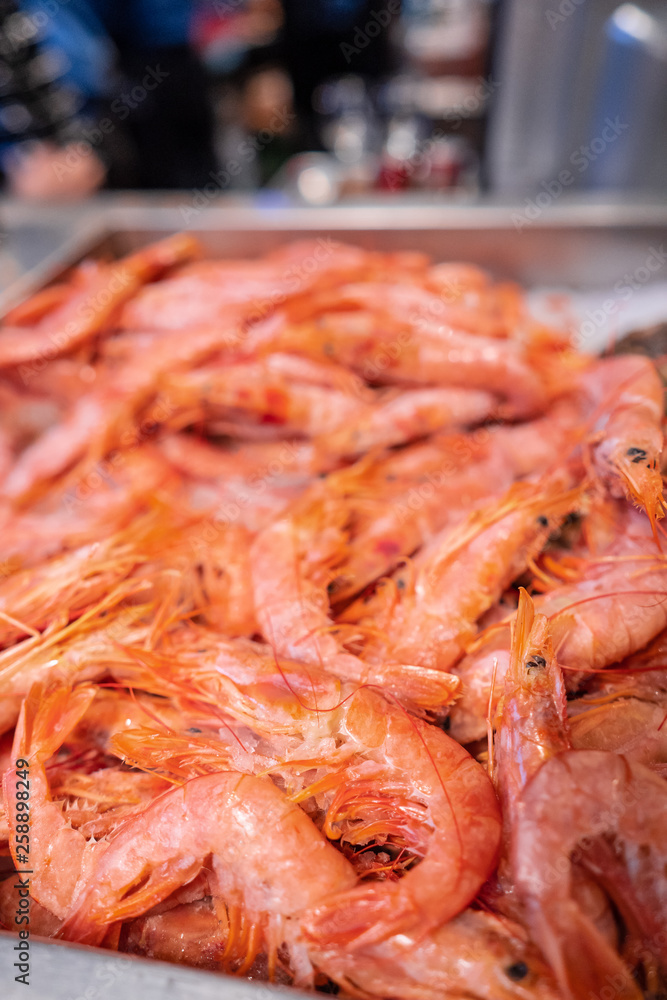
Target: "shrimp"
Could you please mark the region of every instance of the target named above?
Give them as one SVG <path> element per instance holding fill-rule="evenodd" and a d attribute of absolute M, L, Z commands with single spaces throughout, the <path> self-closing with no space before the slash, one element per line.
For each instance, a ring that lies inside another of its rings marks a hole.
<path fill-rule="evenodd" d="M 0 644 L 6 645 L 27 634 L 35 635 L 51 621 L 65 614 L 66 618 L 77 618 L 129 575 L 140 559 L 136 543 L 119 544 L 115 537 L 103 543 L 96 543 L 72 550 L 41 565 L 15 573 L 0 584 Z"/>
<path fill-rule="evenodd" d="M 341 281 L 353 280 L 371 269 L 386 266 L 392 259 L 392 255 L 372 255 L 359 248 L 338 243 L 328 237 L 317 241 L 300 241 L 266 255 L 262 261 L 202 261 L 184 267 L 179 273 L 156 285 L 143 288 L 126 306 L 120 319 L 121 328 L 165 331 L 186 329 L 210 322 L 227 322 L 231 309 L 246 313 L 248 322 L 260 320 L 273 312 L 279 302 L 297 309 L 301 303 L 310 301 L 316 288 L 336 287 Z M 314 268 L 303 270 L 306 262 L 315 264 Z"/>
<path fill-rule="evenodd" d="M 438 729 L 408 715 L 404 709 L 369 688 L 340 687 L 327 673 L 297 664 L 277 663 L 251 645 L 214 640 L 209 656 L 196 662 L 194 648 L 189 656 L 177 637 L 172 662 L 137 651 L 137 659 L 151 668 L 152 676 L 123 669 L 118 678 L 171 695 L 176 691 L 204 702 L 214 700 L 226 713 L 264 737 L 257 749 L 266 757 L 272 744 L 277 758 L 270 771 L 279 774 L 297 802 L 331 792 L 323 828 L 329 837 L 356 844 L 392 835 L 424 859 L 398 882 L 357 890 L 316 910 L 317 934 L 328 938 L 328 924 L 349 923 L 349 936 L 375 940 L 414 924 L 433 927 L 466 906 L 494 866 L 501 821 L 493 788 L 482 768 L 457 744 Z M 200 767 L 216 767 L 211 740 L 186 738 L 180 743 L 169 740 L 156 745 L 157 756 L 144 746 L 144 734 L 129 732 L 111 741 L 114 748 L 142 766 L 155 764 L 188 778 Z M 290 776 L 296 764 L 306 773 L 315 771 L 315 778 L 305 788 Z M 217 756 L 217 771 L 224 767 L 225 751 Z M 206 648 L 207 636 L 200 634 L 198 648 Z M 284 738 L 298 735 L 296 744 Z"/>
<path fill-rule="evenodd" d="M 537 610 L 549 617 L 549 626 L 557 660 L 564 671 L 568 688 L 576 688 L 583 676 L 621 661 L 641 649 L 667 626 L 667 564 L 655 548 L 647 520 L 631 507 L 625 507 L 616 522 L 617 538 L 602 556 L 589 558 L 589 566 L 575 583 L 557 586 L 536 601 Z M 462 681 L 462 696 L 451 712 L 451 732 L 465 744 L 486 735 L 486 717 L 495 666 L 496 682 L 493 704 L 494 711 L 509 662 L 509 626 L 496 627 L 455 666 L 454 672 Z"/>
<path fill-rule="evenodd" d="M 140 815 L 126 821 L 97 860 L 58 935 L 66 940 L 99 945 L 109 925 L 141 916 L 151 906 L 166 898 L 174 889 L 193 880 L 206 866 L 211 894 L 224 902 L 230 919 L 238 928 L 241 917 L 248 925 L 247 952 L 244 964 L 247 968 L 261 950 L 268 954 L 269 971 L 275 969 L 279 947 L 288 946 L 296 972 L 302 966 L 302 981 L 308 963 L 299 939 L 299 917 L 320 901 L 355 885 L 356 878 L 349 862 L 324 839 L 307 815 L 268 779 L 224 771 L 194 779 L 159 796 Z"/>
<path fill-rule="evenodd" d="M 558 480 L 551 479 L 541 484 L 514 484 L 503 501 L 471 515 L 466 524 L 445 533 L 437 545 L 433 545 L 418 570 L 413 587 L 403 590 L 400 603 L 393 610 L 389 621 L 379 623 L 388 636 L 392 658 L 446 671 L 461 655 L 466 645 L 474 636 L 476 620 L 499 599 L 503 591 L 525 567 L 528 560 L 542 549 L 550 533 L 566 515 L 581 503 L 581 489 L 565 491 L 558 488 Z"/>
<path fill-rule="evenodd" d="M 306 486 L 314 474 L 321 470 L 316 462 L 312 443 L 302 439 L 289 439 L 276 442 L 239 442 L 230 447 L 224 448 L 188 434 L 174 434 L 163 437 L 159 444 L 160 450 L 171 464 L 182 474 L 189 478 L 206 480 L 211 479 L 240 480 L 242 485 L 251 487 L 255 484 Z"/>
<path fill-rule="evenodd" d="M 494 409 L 493 396 L 478 390 L 456 389 L 421 389 L 404 392 L 393 399 L 370 408 L 368 414 L 357 413 L 336 429 L 315 439 L 314 446 L 324 456 L 352 458 L 357 457 L 374 448 L 394 446 L 445 429 L 454 429 L 477 423 L 490 416 Z"/>
<path fill-rule="evenodd" d="M 69 470 L 75 469 L 81 480 L 87 471 L 118 446 L 125 450 L 136 446 L 171 416 L 175 408 L 168 400 L 157 395 L 163 373 L 175 368 L 192 366 L 224 347 L 224 334 L 217 328 L 206 328 L 190 332 L 186 339 L 179 334 L 162 336 L 159 342 L 142 352 L 143 366 L 137 366 L 134 359 L 138 344 L 131 340 L 132 348 L 125 360 L 96 382 L 90 392 L 75 400 L 59 424 L 47 430 L 24 450 L 15 463 L 4 484 L 4 494 L 15 502 L 24 503 L 34 500 L 51 482 Z M 152 399 L 155 406 L 149 407 L 143 425 L 139 416 Z"/>
<path fill-rule="evenodd" d="M 142 604 L 139 596 L 143 588 L 132 582 L 118 587 L 77 620 L 67 623 L 54 623 L 44 634 L 30 637 L 0 652 L 0 681 L 2 688 L 0 703 L 0 733 L 8 731 L 17 721 L 21 704 L 33 685 L 40 682 L 45 688 L 55 683 L 66 684 L 98 680 L 117 662 L 125 658 L 118 642 L 139 643 L 150 639 L 152 628 L 146 624 L 156 612 L 156 602 L 154 598 Z"/>
<path fill-rule="evenodd" d="M 367 884 L 321 902 L 302 921 L 308 940 L 319 945 L 331 944 L 356 951 L 394 935 L 416 931 L 425 935 L 466 908 L 496 864 L 500 835 L 500 813 L 492 785 L 480 765 L 443 731 L 411 717 L 399 707 L 388 709 L 381 696 L 365 688 L 354 695 L 346 714 L 345 727 L 359 742 L 378 747 L 377 759 L 371 748 L 364 763 L 346 769 L 344 782 L 327 812 L 327 828 L 363 817 L 370 823 L 365 837 L 377 826 L 385 826 L 380 818 L 389 808 L 397 823 L 389 825 L 424 858 L 398 881 Z M 412 814 L 419 818 L 412 831 L 410 821 Z M 424 844 L 424 824 L 431 833 Z M 353 835 L 363 840 L 363 827 Z M 375 768 L 367 761 L 379 760 Z"/>
<path fill-rule="evenodd" d="M 30 856 L 40 859 L 30 879 L 30 891 L 35 900 L 60 919 L 64 918 L 74 896 L 79 879 L 86 873 L 94 855 L 100 848 L 71 827 L 57 804 L 52 801 L 45 764 L 82 717 L 95 696 L 95 689 L 89 686 L 79 686 L 73 690 L 61 685 L 46 691 L 39 685 L 34 685 L 23 704 L 14 737 L 12 756 L 14 760 L 28 760 L 30 776 Z M 24 867 L 17 856 L 22 853 L 17 831 L 16 809 L 6 808 L 11 833 L 10 847 L 17 869 Z M 9 768 L 3 776 L 3 791 L 6 804 L 16 802 L 19 779 L 16 768 Z"/>
<path fill-rule="evenodd" d="M 257 618 L 263 634 L 279 655 L 317 663 L 338 652 L 338 646 L 334 637 L 321 631 L 329 624 L 326 588 L 331 572 L 346 544 L 348 536 L 349 509 L 344 500 L 332 493 L 326 483 L 318 483 L 292 505 L 288 512 L 270 525 L 256 538 L 251 551 L 251 569 Z"/>
<path fill-rule="evenodd" d="M 667 727 L 664 722 L 667 715 L 667 698 L 661 705 L 633 697 L 619 697 L 612 701 L 595 704 L 598 699 L 580 699 L 570 704 L 570 725 L 572 745 L 575 749 L 605 750 L 623 755 L 627 758 L 656 769 L 659 773 L 667 775 Z"/>
<path fill-rule="evenodd" d="M 554 655 L 547 618 L 543 615 L 535 615 L 533 603 L 525 590 L 521 587 L 516 617 L 512 625 L 512 636 L 509 668 L 505 676 L 504 693 L 498 712 L 497 730 L 494 750 L 496 778 L 506 829 L 510 833 L 516 820 L 517 804 L 521 790 L 545 761 L 554 755 L 571 747 L 567 727 L 566 695 L 562 675 Z"/>
<path fill-rule="evenodd" d="M 211 970 L 219 971 L 221 967 L 232 971 L 245 960 L 244 927 L 239 930 L 237 940 L 230 940 L 230 922 L 225 908 L 220 901 L 209 896 L 204 896 L 189 901 L 173 902 L 171 897 L 148 913 L 124 925 L 123 952 L 145 956 L 160 961 L 168 961 Z M 245 975 L 253 979 L 254 965 L 246 963 Z M 282 972 L 279 958 L 276 964 L 276 973 Z M 227 942 L 231 945 L 226 953 Z M 290 979 L 286 974 L 281 979 Z"/>
<path fill-rule="evenodd" d="M 114 265 L 94 265 L 85 270 L 82 287 L 73 289 L 73 293 L 39 320 L 31 331 L 21 327 L 0 330 L 0 368 L 14 367 L 36 361 L 71 352 L 101 331 L 121 304 L 130 299 L 142 284 L 177 263 L 190 257 L 198 251 L 198 245 L 193 238 L 183 234 L 168 238 L 127 257 Z"/>
<path fill-rule="evenodd" d="M 64 770 L 60 773 L 50 768 L 50 790 L 54 801 L 66 802 L 62 814 L 72 827 L 88 839 L 98 840 L 112 833 L 126 819 L 140 812 L 168 786 L 164 778 L 157 775 L 123 771 L 120 767 L 107 766 L 91 773 Z"/>
<path fill-rule="evenodd" d="M 298 353 L 316 359 L 329 357 L 357 372 L 369 381 L 384 383 L 434 385 L 475 389 L 491 392 L 505 402 L 501 415 L 527 416 L 542 410 L 546 401 L 546 388 L 535 368 L 530 365 L 521 346 L 515 343 L 427 325 L 420 328 L 418 333 L 399 325 L 391 341 L 392 331 L 364 313 L 331 312 L 320 316 L 316 322 L 292 325 L 285 321 L 279 331 L 273 330 L 264 343 L 257 333 L 253 346 L 259 353 L 277 350 Z"/>
<path fill-rule="evenodd" d="M 263 635 L 279 655 L 320 665 L 344 680 L 384 685 L 412 706 L 431 709 L 449 703 L 457 687 L 444 671 L 440 677 L 426 665 L 390 657 L 372 663 L 342 651 L 335 627 L 329 616 L 328 583 L 336 575 L 334 568 L 345 548 L 350 518 L 350 506 L 327 485 L 317 483 L 285 513 L 257 536 L 251 550 L 251 567 L 256 615 Z"/>
<path fill-rule="evenodd" d="M 98 541 L 101 536 L 119 531 L 148 505 L 153 496 L 177 488 L 177 479 L 172 469 L 151 443 L 145 443 L 106 463 L 102 463 L 88 476 L 75 485 L 64 483 L 56 485 L 47 497 L 27 509 L 18 511 L 8 506 L 0 509 L 2 536 L 0 543 L 0 558 L 7 574 L 39 563 L 62 552 Z"/>
<path fill-rule="evenodd" d="M 655 522 L 664 512 L 661 466 L 664 404 L 662 383 L 653 363 L 646 357 L 625 355 L 601 360 L 583 376 L 582 385 L 597 416 L 592 432 L 600 439 L 593 447 L 593 460 L 596 471 L 613 496 L 625 496 L 646 511 L 655 533 Z"/>
<path fill-rule="evenodd" d="M 464 520 L 471 510 L 484 505 L 495 495 L 501 495 L 512 484 L 512 472 L 498 450 L 489 448 L 488 433 L 483 430 L 471 435 L 453 434 L 382 457 L 369 469 L 363 495 L 383 495 L 384 502 L 368 511 L 369 517 L 355 529 L 355 545 L 349 548 L 330 586 L 334 602 L 345 601 L 381 577 L 388 575 L 403 558 L 411 556 L 447 526 L 452 526 Z M 363 620 L 367 613 L 364 596 L 357 611 L 347 607 L 343 621 Z"/>
<path fill-rule="evenodd" d="M 641 993 L 625 962 L 603 937 L 572 896 L 571 881 L 573 856 L 600 880 L 618 908 L 631 935 L 648 959 L 648 976 L 655 976 L 655 966 L 667 967 L 667 892 L 663 873 L 667 854 L 667 830 L 664 819 L 667 803 L 667 788 L 663 780 L 641 765 L 622 756 L 601 751 L 572 751 L 551 758 L 543 765 L 521 795 L 521 816 L 513 831 L 512 861 L 516 887 L 525 907 L 532 936 L 551 965 L 563 993 L 574 1000 L 587 1000 L 612 982 L 617 997 L 639 1000 Z"/>
<path fill-rule="evenodd" d="M 63 282 L 50 285 L 45 288 L 41 289 L 19 304 L 6 312 L 3 317 L 3 322 L 9 326 L 32 326 L 44 316 L 63 303 L 70 295 L 72 290 L 70 284 Z"/>
<path fill-rule="evenodd" d="M 443 998 L 473 998 L 479 1000 L 557 1000 L 559 994 L 548 969 L 534 948 L 528 942 L 521 926 L 480 911 L 469 909 L 449 922 L 426 934 L 419 931 L 395 936 L 368 948 L 354 951 L 324 943 L 310 949 L 310 956 L 315 965 L 343 988 L 351 996 L 395 997 L 401 1000 L 439 1000 Z"/>
<path fill-rule="evenodd" d="M 186 412 L 201 408 L 207 417 L 220 416 L 232 422 L 237 429 L 238 436 L 244 436 L 245 423 L 275 426 L 283 433 L 300 433 L 310 436 L 327 433 L 346 420 L 353 419 L 366 409 L 361 399 L 347 392 L 307 382 L 296 382 L 288 378 L 284 369 L 278 365 L 281 355 L 274 355 L 265 361 L 242 363 L 221 367 L 201 368 L 185 374 L 171 375 L 164 380 L 164 389 L 176 408 L 183 408 Z"/>

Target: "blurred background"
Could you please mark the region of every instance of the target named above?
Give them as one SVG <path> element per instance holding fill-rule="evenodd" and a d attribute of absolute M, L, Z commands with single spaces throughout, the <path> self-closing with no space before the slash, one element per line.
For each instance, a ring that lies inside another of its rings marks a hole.
<path fill-rule="evenodd" d="M 464 199 L 483 194 L 515 201 L 528 218 L 565 192 L 667 194 L 667 2 L 619 3 L 615 0 L 139 0 L 0 0 L 0 170 L 5 195 L 33 201 L 73 201 L 103 190 L 188 190 L 194 212 L 221 194 L 261 191 L 261 198 L 322 205 L 376 194 Z"/>

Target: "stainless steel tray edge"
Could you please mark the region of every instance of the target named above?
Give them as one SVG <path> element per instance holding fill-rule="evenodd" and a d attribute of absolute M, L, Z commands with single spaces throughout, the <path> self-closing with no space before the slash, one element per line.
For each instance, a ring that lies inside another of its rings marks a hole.
<path fill-rule="evenodd" d="M 282 1000 L 296 1000 L 307 995 L 301 992 L 159 961 L 34 937 L 29 938 L 30 967 L 28 987 L 14 979 L 20 970 L 14 968 L 16 936 L 0 930 L 0 996 L 5 1000 Z"/>

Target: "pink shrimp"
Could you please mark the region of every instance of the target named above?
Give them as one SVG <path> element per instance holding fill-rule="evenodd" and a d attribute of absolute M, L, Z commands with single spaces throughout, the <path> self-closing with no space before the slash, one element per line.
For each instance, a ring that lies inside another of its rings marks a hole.
<path fill-rule="evenodd" d="M 611 545 L 598 557 L 589 558 L 589 566 L 576 582 L 555 587 L 536 601 L 537 609 L 549 617 L 551 634 L 557 659 L 564 671 L 567 685 L 575 688 L 584 675 L 621 661 L 642 648 L 667 625 L 667 567 L 663 557 L 656 550 L 647 520 L 632 508 L 624 508 L 615 523 L 617 534 Z M 486 732 L 486 718 L 494 670 L 496 674 L 494 709 L 509 662 L 509 626 L 495 628 L 455 666 L 454 671 L 462 680 L 462 697 L 452 711 L 451 732 L 464 743 L 483 738 Z"/>
<path fill-rule="evenodd" d="M 655 522 L 664 512 L 661 467 L 664 404 L 662 383 L 652 362 L 646 357 L 625 355 L 601 360 L 582 377 L 582 384 L 597 417 L 593 431 L 600 439 L 593 449 L 593 460 L 599 475 L 613 496 L 625 496 L 644 508 L 655 531 Z"/>
<path fill-rule="evenodd" d="M 75 400 L 59 424 L 50 428 L 27 447 L 15 463 L 4 485 L 5 495 L 16 501 L 31 500 L 51 482 L 63 473 L 75 466 L 80 478 L 117 446 L 126 450 L 138 444 L 171 416 L 175 407 L 158 393 L 163 372 L 193 365 L 225 347 L 225 334 L 217 328 L 204 328 L 189 332 L 187 339 L 178 334 L 161 336 L 160 340 L 141 353 L 145 361 L 138 367 L 134 359 L 138 346 L 131 337 L 129 355 L 105 377 L 96 381 L 90 392 Z"/>
<path fill-rule="evenodd" d="M 393 997 L 402 1000 L 440 1000 L 444 998 L 470 998 L 476 1000 L 557 1000 L 559 995 L 548 968 L 534 948 L 529 944 L 521 926 L 480 911 L 469 909 L 442 926 L 426 934 L 419 930 L 410 934 L 402 933 L 365 949 L 352 950 L 324 942 L 310 949 L 311 960 L 351 996 Z"/>
<path fill-rule="evenodd" d="M 334 429 L 341 423 L 365 411 L 364 403 L 358 395 L 305 381 L 298 382 L 288 376 L 285 366 L 279 366 L 280 354 L 264 360 L 219 367 L 201 368 L 188 373 L 166 377 L 164 383 L 165 391 L 175 407 L 190 411 L 201 409 L 208 418 L 217 417 L 231 421 L 237 429 L 238 436 L 244 436 L 244 423 L 277 426 L 284 433 L 302 433 L 310 436 L 325 433 Z"/>
<path fill-rule="evenodd" d="M 517 343 L 429 326 L 420 329 L 418 335 L 400 324 L 392 330 L 364 313 L 334 312 L 320 316 L 316 322 L 293 327 L 284 321 L 279 331 L 272 330 L 264 345 L 258 340 L 254 345 L 257 351 L 276 350 L 291 351 L 315 358 L 330 357 L 348 366 L 371 382 L 462 387 L 490 392 L 507 402 L 502 413 L 524 416 L 542 410 L 547 399 L 545 385 L 536 370 L 531 367 L 521 346 Z"/>
<path fill-rule="evenodd" d="M 63 939 L 92 944 L 101 943 L 109 924 L 143 915 L 149 907 L 166 898 L 174 889 L 191 881 L 206 867 L 212 895 L 224 901 L 229 915 L 251 924 L 246 959 L 247 968 L 260 950 L 268 952 L 269 970 L 275 969 L 278 949 L 287 944 L 298 979 L 307 980 L 309 964 L 299 941 L 299 916 L 335 892 L 352 887 L 356 881 L 352 866 L 322 836 L 305 813 L 288 799 L 270 780 L 231 772 L 221 772 L 192 779 L 181 787 L 170 790 L 151 803 L 141 815 L 127 821 L 97 859 L 59 935 Z"/>
<path fill-rule="evenodd" d="M 573 748 L 584 750 L 604 750 L 616 753 L 655 769 L 659 773 L 667 777 L 667 726 L 665 722 L 667 714 L 667 698 L 662 704 L 645 701 L 635 697 L 619 697 L 611 701 L 599 699 L 579 699 L 570 704 L 570 727 Z M 595 704 L 599 700 L 603 703 Z"/>
<path fill-rule="evenodd" d="M 358 413 L 331 432 L 316 439 L 314 445 L 323 456 L 345 457 L 350 458 L 359 456 L 374 448 L 395 446 L 437 431 L 460 428 L 480 422 L 491 415 L 494 409 L 493 396 L 475 389 L 434 389 L 408 390 L 394 398 L 369 408 L 367 414 Z"/>
<path fill-rule="evenodd" d="M 519 795 L 526 784 L 545 761 L 555 754 L 571 748 L 567 728 L 566 695 L 561 672 L 554 655 L 547 618 L 542 615 L 535 615 L 533 603 L 525 590 L 521 587 L 516 617 L 512 624 L 512 638 L 509 668 L 505 676 L 504 691 L 499 713 L 494 751 L 496 777 L 506 830 L 510 834 L 515 822 Z"/>
<path fill-rule="evenodd" d="M 91 338 L 102 329 L 118 307 L 133 296 L 141 284 L 177 263 L 187 259 L 198 251 L 198 244 L 191 236 L 180 234 L 149 246 L 113 265 L 93 265 L 85 270 L 81 288 L 74 288 L 71 295 L 40 319 L 31 331 L 21 327 L 0 330 L 0 368 L 26 365 L 30 370 L 30 363 L 73 351 Z"/>
<path fill-rule="evenodd" d="M 382 684 L 414 707 L 434 709 L 440 696 L 442 705 L 449 703 L 456 689 L 449 675 L 412 661 L 386 657 L 381 661 L 365 661 L 343 651 L 329 614 L 328 585 L 336 575 L 335 568 L 344 551 L 353 507 L 328 484 L 317 483 L 286 512 L 258 535 L 252 547 L 251 562 L 256 615 L 263 635 L 279 655 L 321 665 L 343 679 L 357 682 Z"/>
<path fill-rule="evenodd" d="M 500 833 L 500 814 L 491 783 L 481 767 L 459 745 L 440 730 L 411 717 L 399 707 L 389 711 L 380 696 L 368 690 L 357 692 L 346 715 L 346 727 L 362 744 L 378 746 L 379 768 L 366 763 L 345 770 L 345 783 L 329 808 L 327 826 L 363 816 L 373 820 L 388 808 L 388 799 L 393 801 L 399 830 L 424 859 L 397 882 L 368 884 L 324 901 L 305 918 L 304 926 L 309 940 L 320 945 L 329 943 L 356 950 L 398 934 L 418 930 L 422 935 L 451 919 L 471 901 L 496 862 Z M 420 802 L 420 824 L 411 833 L 408 818 Z M 423 822 L 431 832 L 424 847 Z M 400 819 L 404 810 L 407 823 Z"/>
<path fill-rule="evenodd" d="M 81 686 L 75 689 L 60 686 L 46 692 L 39 685 L 35 685 L 23 704 L 14 737 L 12 756 L 14 760 L 27 761 L 30 785 L 30 857 L 39 858 L 30 879 L 30 894 L 52 913 L 62 919 L 68 910 L 80 879 L 84 876 L 99 845 L 89 841 L 70 826 L 59 807 L 51 799 L 45 764 L 84 714 L 96 694 L 91 686 Z M 3 789 L 6 804 L 16 802 L 19 779 L 16 766 L 4 772 Z M 17 869 L 25 867 L 18 859 L 21 841 L 17 832 L 16 808 L 7 809 L 11 833 L 10 846 Z"/>
<path fill-rule="evenodd" d="M 398 882 L 357 889 L 317 910 L 309 934 L 329 936 L 328 925 L 333 923 L 333 932 L 364 940 L 378 940 L 418 923 L 423 929 L 436 926 L 468 904 L 494 865 L 500 830 L 500 815 L 491 783 L 480 766 L 457 744 L 438 729 L 408 715 L 405 710 L 370 689 L 342 687 L 318 668 L 276 661 L 253 644 L 232 643 L 186 632 L 183 637 L 191 648 L 173 636 L 173 653 L 165 659 L 137 650 L 136 659 L 150 669 L 121 668 L 119 679 L 142 687 L 223 705 L 227 714 L 263 737 L 258 749 L 266 756 L 271 746 L 278 759 L 271 766 L 299 803 L 325 794 L 325 833 L 355 844 L 392 836 L 424 859 Z M 113 739 L 112 746 L 143 766 L 154 764 L 182 777 L 225 766 L 224 747 L 216 756 L 210 739 L 186 737 L 181 742 L 171 737 L 155 745 L 156 756 L 142 734 L 129 732 Z M 297 764 L 302 772 L 313 775 L 310 782 L 297 781 L 290 775 Z M 202 657 L 201 646 L 211 654 Z M 349 922 L 346 932 L 337 928 Z"/>
<path fill-rule="evenodd" d="M 378 623 L 388 636 L 392 659 L 445 670 L 455 663 L 474 634 L 476 620 L 499 599 L 503 591 L 525 567 L 529 559 L 540 551 L 554 527 L 571 511 L 581 503 L 581 490 L 562 491 L 557 480 L 551 479 L 540 485 L 516 483 L 502 501 L 470 516 L 466 524 L 446 533 L 438 543 L 433 545 L 419 567 L 413 586 L 403 591 L 400 603 L 392 610 L 390 621 Z"/>
<path fill-rule="evenodd" d="M 499 449 L 491 448 L 488 431 L 483 429 L 472 434 L 451 434 L 393 453 L 369 468 L 364 497 L 382 496 L 384 502 L 369 506 L 366 518 L 355 528 L 355 545 L 349 548 L 331 585 L 334 601 L 341 603 L 381 577 L 388 575 L 402 559 L 413 554 L 445 528 L 463 522 L 471 511 L 485 505 L 493 495 L 501 495 L 510 487 L 513 478 L 512 469 Z M 359 621 L 368 615 L 364 595 L 356 610 L 347 608 L 343 621 Z"/>
<path fill-rule="evenodd" d="M 583 911 L 572 893 L 573 857 L 600 880 L 614 900 L 641 955 L 648 957 L 647 974 L 654 984 L 657 967 L 667 968 L 667 946 L 664 930 L 667 920 L 667 893 L 663 876 L 667 855 L 667 830 L 664 819 L 667 803 L 667 788 L 663 780 L 641 765 L 619 755 L 600 751 L 567 751 L 545 762 L 521 795 L 521 817 L 514 829 L 512 860 L 517 890 L 525 907 L 532 936 L 551 965 L 564 995 L 575 1000 L 588 1000 L 612 983 L 617 997 L 639 1000 L 641 993 L 628 967 Z"/>

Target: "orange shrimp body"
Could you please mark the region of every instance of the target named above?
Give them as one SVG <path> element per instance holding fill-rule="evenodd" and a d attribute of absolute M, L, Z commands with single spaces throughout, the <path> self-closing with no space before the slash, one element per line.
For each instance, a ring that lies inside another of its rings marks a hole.
<path fill-rule="evenodd" d="M 618 532 L 612 545 L 605 549 L 599 560 L 591 559 L 578 582 L 555 587 L 536 601 L 536 608 L 549 618 L 549 627 L 556 656 L 563 670 L 567 686 L 575 688 L 584 675 L 621 661 L 641 649 L 667 625 L 667 567 L 663 557 L 656 550 L 647 519 L 637 511 L 627 508 L 615 525 Z M 493 700 L 493 711 L 502 691 L 503 679 L 509 664 L 509 626 L 496 626 L 453 669 L 462 682 L 462 697 L 452 711 L 451 732 L 464 743 L 484 737 L 494 669 L 496 678 Z"/>
<path fill-rule="evenodd" d="M 192 779 L 180 788 L 174 788 L 153 801 L 141 815 L 129 820 L 101 853 L 59 934 L 63 939 L 99 945 L 109 924 L 139 916 L 150 906 L 166 898 L 174 889 L 191 881 L 207 866 L 211 893 L 223 899 L 228 911 L 241 910 L 254 927 L 248 947 L 256 954 L 261 950 L 269 952 L 269 965 L 275 967 L 278 949 L 286 944 L 298 946 L 298 915 L 332 894 L 353 886 L 356 880 L 353 869 L 343 856 L 325 841 L 304 812 L 288 800 L 270 780 L 231 772 L 221 772 Z"/>
<path fill-rule="evenodd" d="M 323 944 L 308 949 L 314 964 L 354 996 L 363 991 L 363 996 L 398 997 L 407 1000 L 439 1000 L 443 997 L 465 997 L 477 1000 L 557 1000 L 559 995 L 555 984 L 542 959 L 526 940 L 521 927 L 481 911 L 470 909 L 430 933 L 401 934 L 364 949 L 355 950 Z"/>
<path fill-rule="evenodd" d="M 466 524 L 446 534 L 439 545 L 433 547 L 419 568 L 412 591 L 407 593 L 386 625 L 393 659 L 445 670 L 454 664 L 474 635 L 474 622 L 500 598 L 502 592 L 525 567 L 531 555 L 540 551 L 553 528 L 581 500 L 579 490 L 563 492 L 548 481 L 542 486 L 518 484 L 510 489 L 504 501 L 471 516 Z"/>
<path fill-rule="evenodd" d="M 667 698 L 661 703 L 655 703 L 635 697 L 619 697 L 612 701 L 595 704 L 597 699 L 591 698 L 592 704 L 588 703 L 586 698 L 573 702 L 570 709 L 570 729 L 573 748 L 584 750 L 590 749 L 611 751 L 650 767 L 667 777 L 667 726 L 665 722 L 667 714 Z"/>
<path fill-rule="evenodd" d="M 369 795 L 369 804 L 379 798 L 380 811 L 384 808 L 383 799 L 420 803 L 425 811 L 421 820 L 431 830 L 423 860 L 396 883 L 368 884 L 324 901 L 303 920 L 308 940 L 319 945 L 329 943 L 356 950 L 398 934 L 414 932 L 426 933 L 454 916 L 470 902 L 496 862 L 500 834 L 500 814 L 491 783 L 478 763 L 444 733 L 411 717 L 399 709 L 387 712 L 379 696 L 366 691 L 355 695 L 346 717 L 346 728 L 367 744 L 377 743 L 382 762 L 377 783 L 372 764 L 363 764 L 347 772 L 345 789 L 331 807 L 328 825 L 338 822 L 338 814 L 345 816 L 348 803 L 352 806 L 351 817 L 363 812 L 358 799 Z M 372 749 L 367 758 L 373 761 Z"/>
<path fill-rule="evenodd" d="M 494 751 L 497 783 L 507 830 L 511 831 L 515 819 L 519 796 L 525 785 L 547 759 L 571 746 L 567 726 L 566 695 L 562 675 L 555 658 L 546 616 L 535 615 L 532 601 L 522 587 L 516 617 L 512 625 L 512 638 L 509 668 L 506 673 Z"/>
<path fill-rule="evenodd" d="M 45 764 L 85 712 L 95 695 L 95 689 L 82 686 L 74 690 L 64 687 L 56 688 L 45 694 L 39 685 L 35 685 L 23 703 L 12 746 L 12 758 L 29 760 L 31 801 L 30 847 L 41 863 L 30 879 L 30 893 L 41 905 L 61 919 L 67 912 L 79 881 L 85 876 L 94 853 L 101 848 L 71 827 L 61 810 L 51 799 Z M 3 790 L 6 802 L 17 802 L 18 780 L 16 769 L 12 767 L 4 773 Z M 18 839 L 15 810 L 9 810 L 10 843 L 17 869 L 23 867 L 17 860 Z"/>
<path fill-rule="evenodd" d="M 20 861 L 17 758 L 30 769 L 31 928 L 36 933 L 285 984 L 342 991 L 356 1000 L 610 1000 L 638 1000 L 638 985 L 657 997 L 665 967 L 665 847 L 667 559 L 661 551 L 663 397 L 653 364 L 635 356 L 589 359 L 571 350 L 567 333 L 532 319 L 528 296 L 471 265 L 432 262 L 422 253 L 370 251 L 322 237 L 272 249 L 257 260 L 203 260 L 196 240 L 181 234 L 117 261 L 88 260 L 8 314 L 0 332 L 0 650 L 0 852 Z M 0 884 L 0 926 L 14 926 L 12 879 Z"/>
<path fill-rule="evenodd" d="M 434 389 L 408 390 L 394 398 L 368 409 L 368 414 L 358 413 L 335 430 L 317 439 L 314 443 L 319 453 L 331 462 L 333 456 L 351 458 L 359 456 L 372 449 L 399 445 L 441 430 L 460 428 L 478 423 L 493 414 L 494 402 L 492 395 L 478 390 L 436 388 Z"/>
<path fill-rule="evenodd" d="M 667 788 L 663 780 L 641 765 L 622 756 L 601 751 L 568 751 L 547 761 L 528 784 L 521 798 L 521 819 L 515 827 L 512 855 L 516 886 L 526 908 L 531 933 L 553 969 L 564 995 L 579 1000 L 598 994 L 610 982 L 614 982 L 617 997 L 639 1000 L 641 994 L 627 966 L 580 908 L 571 892 L 572 855 L 575 851 L 580 862 L 602 882 L 618 906 L 642 954 L 649 954 L 649 966 L 667 968 L 667 948 L 663 931 L 667 922 L 667 892 L 662 874 L 667 857 L 667 829 L 664 818 L 667 807 Z"/>
<path fill-rule="evenodd" d="M 649 359 L 639 356 L 624 356 L 600 360 L 583 378 L 585 389 L 595 406 L 604 409 L 593 430 L 602 438 L 593 451 L 595 467 L 603 481 L 614 496 L 625 496 L 644 508 L 652 524 L 663 515 L 663 487 L 661 471 L 664 402 L 662 384 L 653 364 Z"/>

